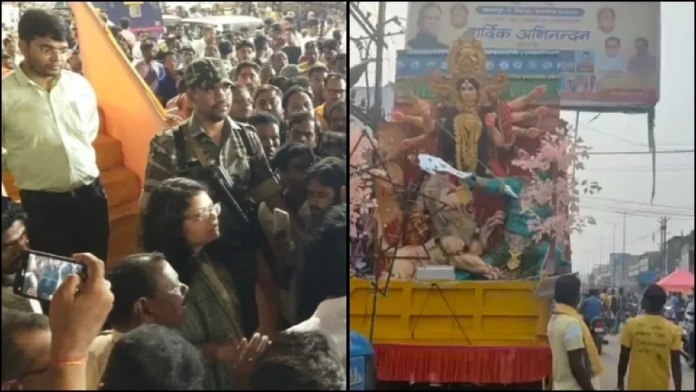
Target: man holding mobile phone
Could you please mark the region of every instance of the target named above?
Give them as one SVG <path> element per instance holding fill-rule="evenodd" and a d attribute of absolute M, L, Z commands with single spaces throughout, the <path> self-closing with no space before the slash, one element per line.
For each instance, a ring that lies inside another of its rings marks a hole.
<path fill-rule="evenodd" d="M 38 301 L 29 299 L 18 295 L 14 293 L 13 288 L 15 277 L 21 262 L 22 252 L 28 250 L 29 244 L 27 230 L 25 224 L 27 216 L 19 204 L 15 202 L 8 197 L 2 197 L 2 307 L 23 311 L 37 313 L 42 313 L 41 305 Z M 34 270 L 35 281 L 38 273 Z M 38 290 L 38 280 L 36 284 Z M 27 284 L 33 284 L 33 279 L 32 282 Z"/>
<path fill-rule="evenodd" d="M 103 261 L 88 253 L 71 255 L 77 262 L 83 265 L 87 272 L 85 276 L 70 275 L 61 284 L 53 296 L 49 317 L 52 336 L 52 341 L 50 353 L 51 365 L 53 369 L 53 381 L 51 387 L 55 390 L 86 390 L 86 368 L 89 349 L 92 342 L 101 330 L 114 303 L 114 297 L 110 290 L 109 282 L 105 280 L 105 266 Z"/>

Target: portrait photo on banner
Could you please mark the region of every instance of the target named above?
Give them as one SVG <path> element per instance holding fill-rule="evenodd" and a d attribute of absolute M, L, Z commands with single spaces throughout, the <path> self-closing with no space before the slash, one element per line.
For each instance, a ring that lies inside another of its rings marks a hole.
<path fill-rule="evenodd" d="M 623 3 L 619 2 L 578 2 L 556 3 L 524 2 L 409 2 L 406 37 L 406 51 L 445 52 L 454 41 L 464 36 L 480 40 L 486 50 L 544 51 L 553 50 L 561 51 L 558 67 L 561 71 L 561 97 L 563 106 L 583 107 L 616 107 L 655 104 L 659 99 L 660 38 L 660 2 Z"/>

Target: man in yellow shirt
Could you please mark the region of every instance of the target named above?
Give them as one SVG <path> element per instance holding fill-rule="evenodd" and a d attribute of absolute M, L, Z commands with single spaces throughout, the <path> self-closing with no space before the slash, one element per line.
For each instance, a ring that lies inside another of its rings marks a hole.
<path fill-rule="evenodd" d="M 316 41 L 309 41 L 304 44 L 304 52 L 302 56 L 298 65 L 300 70 L 303 75 L 307 73 L 311 67 L 317 64 L 325 65 L 318 62 L 319 52 Z"/>
<path fill-rule="evenodd" d="M 315 108 L 315 113 L 316 119 L 319 123 L 323 131 L 331 131 L 328 120 L 325 116 L 325 111 L 331 108 L 336 102 L 345 100 L 346 86 L 346 80 L 344 75 L 335 73 L 330 73 L 325 79 L 323 93 L 324 103 L 321 105 Z"/>
<path fill-rule="evenodd" d="M 681 370 L 680 354 L 682 342 L 680 329 L 662 316 L 662 310 L 667 298 L 666 292 L 659 285 L 650 285 L 644 293 L 641 305 L 645 314 L 629 319 L 624 326 L 621 335 L 621 352 L 618 365 L 618 375 L 617 390 L 624 390 L 624 380 L 628 369 L 628 390 L 669 390 L 669 383 L 670 369 L 675 390 L 681 390 L 682 377 Z"/>
<path fill-rule="evenodd" d="M 605 311 L 610 309 L 611 302 L 611 298 L 608 292 L 609 290 L 608 288 L 604 288 L 603 292 L 600 296 L 600 298 L 602 301 L 603 302 Z"/>

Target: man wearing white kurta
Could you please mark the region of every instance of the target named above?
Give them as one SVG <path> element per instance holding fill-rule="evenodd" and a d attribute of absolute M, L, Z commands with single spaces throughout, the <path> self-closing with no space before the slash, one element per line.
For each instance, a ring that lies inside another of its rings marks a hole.
<path fill-rule="evenodd" d="M 25 59 L 16 71 L 2 80 L 2 143 L 5 149 L 2 158 L 2 168 L 14 176 L 24 210 L 29 214 L 28 227 L 33 249 L 59 255 L 68 256 L 78 252 L 89 252 L 105 260 L 108 252 L 109 224 L 106 196 L 100 180 L 93 143 L 99 130 L 99 119 L 96 94 L 85 77 L 63 69 L 68 53 L 68 27 L 60 17 L 42 10 L 32 9 L 25 12 L 18 23 L 19 47 Z"/>

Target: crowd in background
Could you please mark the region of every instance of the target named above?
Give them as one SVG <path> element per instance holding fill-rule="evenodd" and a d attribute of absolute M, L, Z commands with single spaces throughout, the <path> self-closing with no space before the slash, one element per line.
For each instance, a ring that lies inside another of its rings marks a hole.
<path fill-rule="evenodd" d="M 140 207 L 142 251 L 105 266 L 110 234 L 107 199 L 92 144 L 99 130 L 100 116 L 94 91 L 81 71 L 78 25 L 48 10 L 25 9 L 15 29 L 3 41 L 2 119 L 3 169 L 14 176 L 22 204 L 2 196 L 2 289 L 3 389 L 277 390 L 347 390 L 346 364 L 347 219 L 346 202 L 346 61 L 340 22 L 346 16 L 308 11 L 301 16 L 272 11 L 261 30 L 218 31 L 212 26 L 204 26 L 198 38 L 183 25 L 174 25 L 160 38 L 130 31 L 130 20 L 111 21 L 103 17 L 120 49 L 175 121 L 151 140 Z M 49 301 L 15 294 L 12 287 L 18 267 L 28 249 L 73 258 L 86 267 L 87 275 L 62 277 Z"/>

